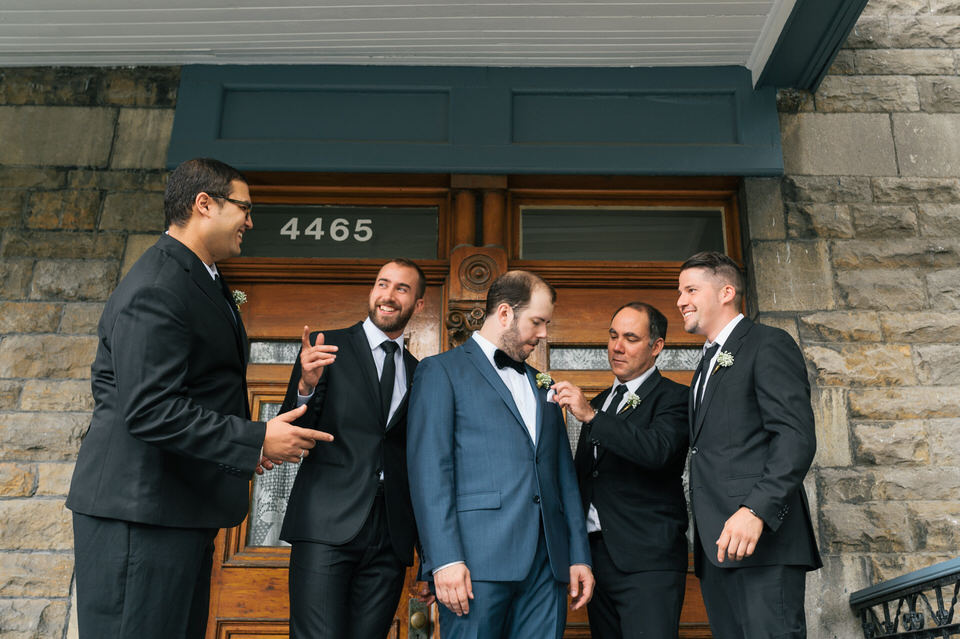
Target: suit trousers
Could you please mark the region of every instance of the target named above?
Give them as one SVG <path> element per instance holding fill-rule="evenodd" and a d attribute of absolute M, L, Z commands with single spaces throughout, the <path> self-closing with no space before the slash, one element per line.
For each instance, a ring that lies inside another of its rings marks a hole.
<path fill-rule="evenodd" d="M 591 533 L 591 553 L 596 584 L 592 600 L 587 604 L 592 639 L 677 639 L 681 610 L 685 592 L 685 572 L 677 570 L 658 570 L 634 572 L 622 572 L 614 564 L 601 535 Z"/>
<path fill-rule="evenodd" d="M 804 604 L 806 568 L 801 566 L 779 565 L 733 568 L 718 568 L 705 559 L 702 566 L 701 588 L 712 632 L 715 639 L 804 639 L 806 635 Z"/>
<path fill-rule="evenodd" d="M 155 526 L 74 513 L 73 518 L 79 635 L 81 639 L 98 639 L 106 637 L 121 639 L 165 639 L 171 637 L 203 639 L 207 625 L 212 555 L 217 529 L 195 529 Z"/>
<path fill-rule="evenodd" d="M 378 492 L 365 522 L 353 540 L 341 545 L 296 541 L 292 542 L 289 577 L 291 615 L 290 624 L 290 639 L 383 639 L 387 634 L 395 613 L 403 587 L 406 568 L 393 549 L 386 522 L 386 510 L 382 492 Z"/>
<path fill-rule="evenodd" d="M 472 581 L 474 599 L 469 601 L 469 614 L 459 617 L 439 603 L 441 636 L 445 639 L 560 639 L 565 631 L 567 585 L 554 579 L 549 560 L 542 527 L 531 570 L 524 580 L 515 582 L 483 581 Z"/>

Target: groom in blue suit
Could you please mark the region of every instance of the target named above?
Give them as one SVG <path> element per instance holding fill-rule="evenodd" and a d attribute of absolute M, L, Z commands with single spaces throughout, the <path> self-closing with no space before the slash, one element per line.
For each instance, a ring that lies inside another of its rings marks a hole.
<path fill-rule="evenodd" d="M 589 602 L 594 584 L 584 518 L 569 444 L 560 408 L 548 399 L 548 384 L 537 384 L 537 371 L 523 362 L 546 335 L 556 296 L 554 289 L 537 275 L 523 271 L 510 271 L 495 280 L 487 294 L 485 324 L 463 346 L 423 360 L 414 374 L 408 416 L 408 467 L 411 495 L 422 546 L 421 561 L 424 578 L 432 581 L 440 607 L 440 628 L 444 639 L 560 639 L 565 628 L 567 583 L 575 610 Z"/>

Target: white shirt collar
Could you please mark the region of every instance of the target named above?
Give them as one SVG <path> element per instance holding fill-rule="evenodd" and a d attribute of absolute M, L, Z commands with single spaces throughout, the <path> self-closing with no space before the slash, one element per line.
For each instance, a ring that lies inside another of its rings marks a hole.
<path fill-rule="evenodd" d="M 717 351 L 722 350 L 722 347 L 739 322 L 744 319 L 744 315 L 740 313 L 727 324 L 721 331 L 714 342 L 708 342 L 704 344 L 704 352 L 714 344 L 719 344 L 721 348 Z"/>
<path fill-rule="evenodd" d="M 472 337 L 480 347 L 484 354 L 491 363 L 492 365 L 496 366 L 494 360 L 494 354 L 498 348 L 498 347 L 480 334 L 479 331 L 475 331 L 472 335 Z"/>
<path fill-rule="evenodd" d="M 656 369 L 656 365 L 653 365 L 639 376 L 626 382 L 621 382 L 618 378 L 614 377 L 613 389 L 616 389 L 617 385 L 624 383 L 627 387 L 627 393 L 631 393 L 635 394 L 638 389 L 653 373 Z"/>
<path fill-rule="evenodd" d="M 399 352 L 402 352 L 404 344 L 403 334 L 396 339 L 392 340 L 381 329 L 376 326 L 368 316 L 364 321 L 362 325 L 371 351 L 376 350 L 383 342 L 388 340 L 396 342 L 399 347 Z"/>

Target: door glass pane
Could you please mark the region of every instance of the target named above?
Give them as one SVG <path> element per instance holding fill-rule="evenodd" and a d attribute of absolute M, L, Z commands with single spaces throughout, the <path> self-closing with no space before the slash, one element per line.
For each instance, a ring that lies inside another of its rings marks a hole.
<path fill-rule="evenodd" d="M 521 207 L 521 259 L 538 260 L 682 261 L 697 252 L 707 250 L 724 251 L 723 211 L 719 208 L 619 207 L 531 207 Z"/>
<path fill-rule="evenodd" d="M 610 370 L 606 347 L 583 347 L 551 346 L 549 355 L 550 369 L 565 370 Z M 664 371 L 676 371 L 695 370 L 698 364 L 702 349 L 697 347 L 663 348 L 657 359 L 657 367 Z"/>
<path fill-rule="evenodd" d="M 261 475 L 254 475 L 247 542 L 247 546 L 287 546 L 287 543 L 279 540 L 280 531 L 288 500 L 300 464 L 285 463 Z M 256 418 L 261 421 L 266 421 L 278 415 L 281 404 L 264 402 L 260 404 L 260 413 Z"/>

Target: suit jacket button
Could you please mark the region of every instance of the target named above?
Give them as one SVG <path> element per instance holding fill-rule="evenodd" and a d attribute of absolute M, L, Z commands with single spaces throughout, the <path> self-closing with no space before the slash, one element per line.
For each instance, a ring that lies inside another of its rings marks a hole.
<path fill-rule="evenodd" d="M 595 471 L 592 471 L 592 477 L 596 478 L 597 476 L 598 478 L 599 473 L 597 470 L 593 470 Z"/>
<path fill-rule="evenodd" d="M 533 498 L 533 502 L 536 504 L 539 504 L 541 500 L 539 495 L 535 495 Z"/>
<path fill-rule="evenodd" d="M 698 454 L 699 450 L 696 446 L 691 449 L 691 453 L 694 454 Z"/>

